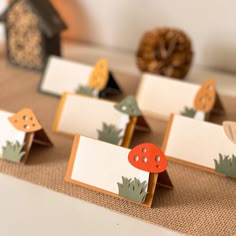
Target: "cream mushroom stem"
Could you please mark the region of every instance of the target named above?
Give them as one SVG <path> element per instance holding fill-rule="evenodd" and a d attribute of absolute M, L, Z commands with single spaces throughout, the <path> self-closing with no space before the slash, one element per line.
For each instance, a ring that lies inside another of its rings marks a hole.
<path fill-rule="evenodd" d="M 195 119 L 204 121 L 206 116 L 206 113 L 202 111 L 198 110 L 197 110 L 193 118 Z"/>
<path fill-rule="evenodd" d="M 93 94 L 96 98 L 97 97 L 99 96 L 99 92 L 101 92 L 97 89 L 95 89 L 93 90 Z"/>
<path fill-rule="evenodd" d="M 119 145 L 121 145 L 123 141 L 125 133 L 125 131 L 130 120 L 130 116 L 126 114 L 123 114 L 121 118 L 119 128 L 122 129 L 121 136 L 123 136 L 122 140 L 120 141 Z"/>
<path fill-rule="evenodd" d="M 149 176 L 150 173 L 146 171 L 140 171 L 138 175 L 138 179 L 142 182 L 148 180 Z M 148 189 L 148 184 L 144 190 L 147 191 Z"/>

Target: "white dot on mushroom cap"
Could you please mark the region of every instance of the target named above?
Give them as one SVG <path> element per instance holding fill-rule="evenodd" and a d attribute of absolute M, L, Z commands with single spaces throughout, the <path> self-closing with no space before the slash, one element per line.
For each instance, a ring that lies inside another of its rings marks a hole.
<path fill-rule="evenodd" d="M 136 161 L 136 163 L 139 159 L 140 158 L 136 155 L 135 157 L 134 155 L 134 161 Z"/>
<path fill-rule="evenodd" d="M 156 162 L 159 162 L 160 160 L 160 156 L 156 156 L 155 159 Z"/>
<path fill-rule="evenodd" d="M 29 129 L 31 127 L 28 125 L 24 125 L 25 130 L 26 129 Z"/>
<path fill-rule="evenodd" d="M 212 90 L 212 86 L 210 85 L 208 85 L 207 88 L 208 90 Z"/>
<path fill-rule="evenodd" d="M 28 118 L 29 117 L 25 115 L 21 118 L 23 118 L 23 120 L 27 120 Z"/>
<path fill-rule="evenodd" d="M 126 109 L 127 111 L 127 107 L 126 106 L 122 106 L 121 109 L 125 111 Z"/>
<path fill-rule="evenodd" d="M 147 163 L 148 159 L 147 157 L 143 157 L 142 160 L 144 163 Z"/>
<path fill-rule="evenodd" d="M 146 152 L 148 150 L 146 148 L 142 148 L 142 152 Z"/>
<path fill-rule="evenodd" d="M 205 97 L 201 97 L 200 100 L 201 103 L 204 103 L 205 101 Z"/>

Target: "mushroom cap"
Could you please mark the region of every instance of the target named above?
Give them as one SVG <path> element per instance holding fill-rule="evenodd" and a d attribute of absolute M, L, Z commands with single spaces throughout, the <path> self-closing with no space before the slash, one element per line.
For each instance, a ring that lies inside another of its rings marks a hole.
<path fill-rule="evenodd" d="M 105 59 L 100 59 L 96 64 L 91 74 L 90 75 L 88 83 L 89 87 L 96 89 L 100 91 L 104 89 L 106 86 L 109 78 L 108 61 Z"/>
<path fill-rule="evenodd" d="M 207 113 L 211 111 L 215 103 L 216 92 L 216 88 L 215 81 L 213 80 L 206 80 L 198 91 L 195 97 L 194 104 L 194 108 L 203 112 L 205 112 Z"/>
<path fill-rule="evenodd" d="M 24 132 L 28 133 L 30 132 L 34 132 L 42 129 L 42 127 L 34 114 L 31 109 L 27 109 L 27 108 L 21 110 L 12 116 L 8 118 L 8 119 L 13 126 L 17 129 Z"/>
<path fill-rule="evenodd" d="M 116 109 L 122 113 L 126 114 L 130 116 L 141 116 L 141 112 L 137 104 L 136 98 L 135 97 L 130 95 L 125 98 L 119 103 L 118 103 L 114 106 L 115 108 Z"/>
<path fill-rule="evenodd" d="M 235 144 L 236 144 L 236 122 L 228 121 L 224 121 L 223 124 L 224 131 L 226 135 L 229 139 L 229 140 Z"/>
<path fill-rule="evenodd" d="M 160 173 L 166 170 L 167 166 L 167 160 L 163 152 L 155 145 L 151 143 L 144 143 L 136 146 L 129 152 L 128 159 L 131 165 L 135 166 L 134 167 L 147 172 L 154 173 Z"/>

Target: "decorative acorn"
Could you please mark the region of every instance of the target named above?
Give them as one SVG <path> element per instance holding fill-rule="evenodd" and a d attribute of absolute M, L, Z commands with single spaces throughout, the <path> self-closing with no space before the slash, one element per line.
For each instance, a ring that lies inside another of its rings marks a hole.
<path fill-rule="evenodd" d="M 137 51 L 137 65 L 141 71 L 153 73 L 175 78 L 182 79 L 185 77 L 189 70 L 191 65 L 193 55 L 191 43 L 190 39 L 183 31 L 172 28 L 157 28 L 147 32 L 143 35 Z"/>

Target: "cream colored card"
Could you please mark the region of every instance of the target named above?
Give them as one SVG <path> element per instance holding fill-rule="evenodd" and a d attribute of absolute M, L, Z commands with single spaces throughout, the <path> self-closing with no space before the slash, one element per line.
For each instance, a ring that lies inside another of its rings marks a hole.
<path fill-rule="evenodd" d="M 8 119 L 9 117 L 13 115 L 14 114 L 4 111 L 0 111 L 0 131 L 1 129 L 0 136 L 0 158 L 3 158 L 3 147 L 5 147 L 7 143 L 7 142 L 11 142 L 15 143 L 17 140 L 21 146 L 22 144 L 23 146 L 26 135 L 26 133 L 17 129 L 12 125 Z"/>
<path fill-rule="evenodd" d="M 172 113 L 179 114 L 184 111 L 185 107 L 190 109 L 194 108 L 194 100 L 197 93 L 201 86 L 199 85 L 189 83 L 161 76 L 148 74 L 143 74 L 140 85 L 139 86 L 138 91 L 136 96 L 138 104 L 141 110 L 147 115 L 153 116 L 164 119 L 168 119 L 169 115 Z M 205 118 L 204 114 L 200 119 L 204 120 Z"/>
<path fill-rule="evenodd" d="M 25 108 L 16 113 L 12 113 L 5 111 L 0 111 L 0 158 L 9 161 L 17 163 L 24 162 L 26 161 L 33 142 L 36 142 L 41 145 L 50 146 L 52 145 L 52 143 L 35 115 L 31 109 Z"/>
<path fill-rule="evenodd" d="M 61 99 L 56 116 L 54 123 L 53 131 L 72 135 L 79 134 L 85 135 L 91 138 L 98 139 L 98 130 L 103 130 L 103 123 L 106 123 L 108 125 L 112 125 L 118 129 L 122 129 L 120 136 L 124 137 L 127 127 L 127 126 L 130 121 L 130 117 L 127 115 L 120 112 L 113 107 L 116 103 L 109 101 L 80 95 L 74 94 L 65 93 Z M 123 139 L 121 139 L 119 144 L 122 143 Z"/>
<path fill-rule="evenodd" d="M 146 181 L 147 184 L 149 180 L 149 173 L 141 170 L 137 169 L 130 164 L 127 157 L 130 150 L 126 148 L 121 147 L 92 139 L 86 137 L 80 136 L 78 147 L 75 156 L 73 168 L 72 167 L 71 179 L 80 182 L 99 188 L 112 193 L 118 194 L 118 187 L 117 182 L 121 182 L 123 176 L 129 178 L 135 178 L 135 177 L 141 181 Z"/>
<path fill-rule="evenodd" d="M 224 157 L 229 155 L 230 159 L 232 154 L 236 155 L 236 146 L 227 136 L 222 125 L 218 125 L 189 118 L 177 115 L 171 115 L 168 126 L 163 146 L 163 150 L 166 156 L 171 158 L 176 161 L 195 167 L 211 171 L 215 170 L 215 163 L 214 158 L 218 163 L 220 158 L 219 155 L 220 154 Z"/>
<path fill-rule="evenodd" d="M 75 135 L 72 149 L 69 161 L 65 178 L 65 181 L 103 193 L 116 197 L 136 202 L 150 208 L 153 201 L 157 182 L 165 187 L 172 188 L 173 186 L 166 170 L 167 164 L 166 158 L 161 150 L 153 144 L 149 143 L 144 143 L 134 147 L 132 150 L 105 142 L 80 135 Z M 160 181 L 158 181 L 158 176 L 160 177 Z"/>
<path fill-rule="evenodd" d="M 89 77 L 93 70 L 93 67 L 88 65 L 82 64 L 77 62 L 73 62 L 65 59 L 54 56 L 50 56 L 44 72 L 42 80 L 40 86 L 40 91 L 55 95 L 60 96 L 65 92 L 74 92 L 78 89 L 79 85 L 88 85 Z"/>

